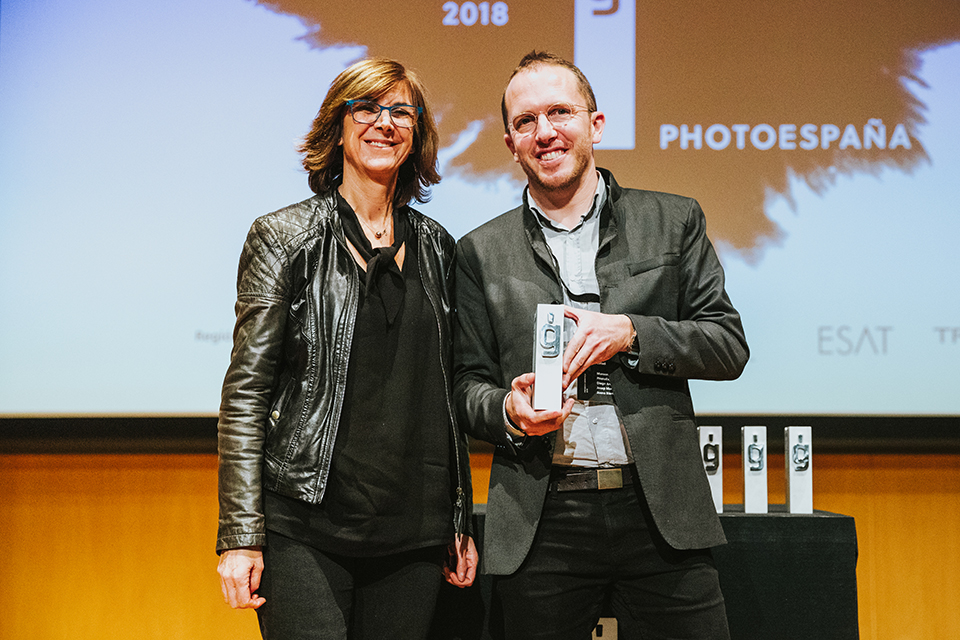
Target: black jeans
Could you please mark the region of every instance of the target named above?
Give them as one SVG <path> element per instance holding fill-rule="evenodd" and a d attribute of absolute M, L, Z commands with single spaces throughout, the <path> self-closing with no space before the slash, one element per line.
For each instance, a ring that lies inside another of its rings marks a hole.
<path fill-rule="evenodd" d="M 345 640 L 424 639 L 429 630 L 442 577 L 441 567 L 445 557 L 444 547 L 431 547 L 383 557 L 355 558 L 329 554 L 268 530 L 267 545 L 264 549 L 264 571 L 258 593 L 267 601 L 257 611 L 262 637 L 266 640 Z"/>
<path fill-rule="evenodd" d="M 670 548 L 657 533 L 637 487 L 631 486 L 617 489 L 560 492 L 550 489 L 532 548 L 520 569 L 514 575 L 497 578 L 495 584 L 503 612 L 506 639 L 588 640 L 600 616 L 604 601 L 608 598 L 618 624 L 618 637 L 622 640 L 729 640 L 729 633 L 719 579 L 709 550 L 681 551 Z"/>

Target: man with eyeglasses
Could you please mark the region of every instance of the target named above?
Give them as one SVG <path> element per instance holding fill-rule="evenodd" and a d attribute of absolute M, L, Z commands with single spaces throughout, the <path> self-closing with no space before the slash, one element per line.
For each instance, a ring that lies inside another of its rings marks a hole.
<path fill-rule="evenodd" d="M 533 52 L 524 57 L 508 82 L 501 102 L 506 145 L 529 179 L 521 206 L 498 217 L 463 237 L 457 247 L 455 401 L 461 427 L 473 436 L 495 444 L 484 532 L 483 571 L 494 575 L 508 639 L 588 639 L 607 599 L 617 617 L 619 638 L 729 638 L 724 603 L 709 548 L 725 542 L 701 460 L 688 379 L 736 379 L 749 356 L 739 315 L 724 290 L 724 273 L 705 231 L 704 215 L 694 199 L 621 187 L 610 172 L 596 167 L 592 146 L 601 140 L 605 120 L 588 81 L 576 66 L 552 54 Z M 534 331 L 537 303 L 564 303 L 567 343 L 563 355 L 564 403 L 559 410 L 532 409 Z"/>

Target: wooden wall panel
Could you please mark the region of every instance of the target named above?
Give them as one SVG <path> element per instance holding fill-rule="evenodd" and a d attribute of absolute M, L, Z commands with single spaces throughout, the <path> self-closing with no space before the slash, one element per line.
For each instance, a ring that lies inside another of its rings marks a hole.
<path fill-rule="evenodd" d="M 217 519 L 215 455 L 93 455 L 87 456 L 33 455 L 27 456 L 0 456 L 0 474 L 7 495 L 0 506 L 0 539 L 8 543 L 0 587 L 0 601 L 5 603 L 5 613 L 0 618 L 0 638 L 48 640 L 140 639 L 149 640 L 232 638 L 238 640 L 259 638 L 254 612 L 230 611 L 219 594 L 214 545 Z"/>
<path fill-rule="evenodd" d="M 6 544 L 0 591 L 5 610 L 0 619 L 0 638 L 48 640 L 157 639 L 259 639 L 254 612 L 234 612 L 222 603 L 215 568 L 217 559 L 213 549 L 217 518 L 215 455 L 155 455 L 0 455 L 0 478 L 6 491 L 0 506 L 0 537 Z M 960 455 L 822 454 L 814 456 L 815 508 L 851 515 L 856 519 L 860 553 L 858 569 L 861 638 L 868 640 L 905 640 L 960 637 L 960 580 L 957 576 L 960 551 Z M 742 502 L 742 478 L 739 455 L 726 455 L 725 463 L 725 502 Z M 491 455 L 480 453 L 472 456 L 476 502 L 485 502 Z M 770 456 L 770 502 L 783 502 L 782 457 Z"/>

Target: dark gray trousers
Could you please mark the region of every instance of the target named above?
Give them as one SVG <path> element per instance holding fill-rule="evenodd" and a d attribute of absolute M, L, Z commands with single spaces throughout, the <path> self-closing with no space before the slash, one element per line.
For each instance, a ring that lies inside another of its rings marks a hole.
<path fill-rule="evenodd" d="M 730 640 L 721 588 L 710 550 L 680 551 L 670 548 L 657 533 L 637 485 L 619 489 L 558 492 L 553 487 L 548 494 L 535 539 L 525 562 L 515 574 L 497 578 L 494 585 L 502 607 L 506 640 L 589 640 L 607 599 L 617 620 L 619 640 Z"/>

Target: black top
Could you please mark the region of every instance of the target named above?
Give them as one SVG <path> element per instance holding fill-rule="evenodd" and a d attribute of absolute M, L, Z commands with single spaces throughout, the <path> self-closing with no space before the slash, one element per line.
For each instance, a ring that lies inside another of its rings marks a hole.
<path fill-rule="evenodd" d="M 449 421 L 444 379 L 440 364 L 438 321 L 420 280 L 416 236 L 409 233 L 403 265 L 400 303 L 392 323 L 388 318 L 392 311 L 380 296 L 381 289 L 397 290 L 384 282 L 368 287 L 367 274 L 358 264 L 362 294 L 355 327 L 342 412 L 326 492 L 320 505 L 314 505 L 266 491 L 264 506 L 267 528 L 328 552 L 353 556 L 377 556 L 448 543 L 453 539 L 450 463 Z M 396 219 L 405 216 L 405 209 L 395 213 L 395 230 L 406 225 Z"/>

